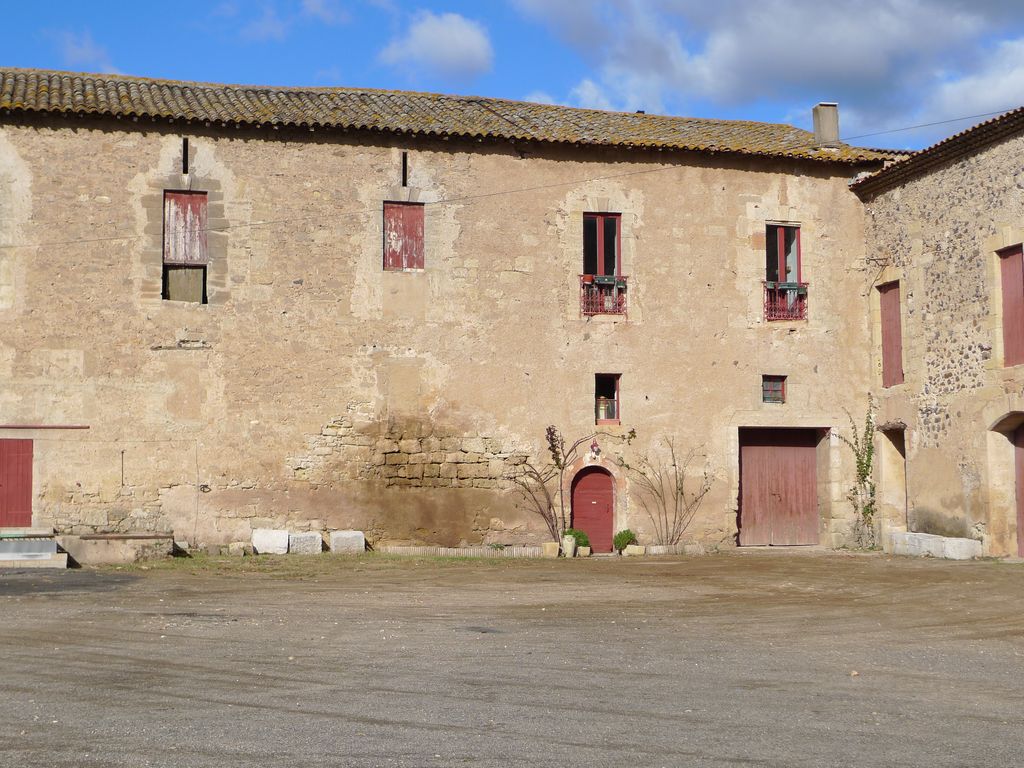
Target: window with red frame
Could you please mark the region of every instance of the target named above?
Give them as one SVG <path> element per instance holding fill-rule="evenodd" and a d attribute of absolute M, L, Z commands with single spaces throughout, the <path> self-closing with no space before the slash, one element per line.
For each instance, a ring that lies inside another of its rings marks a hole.
<path fill-rule="evenodd" d="M 785 403 L 786 397 L 786 377 L 777 375 L 762 375 L 762 401 L 765 403 Z"/>
<path fill-rule="evenodd" d="M 764 287 L 765 319 L 770 321 L 785 320 L 805 320 L 807 316 L 807 286 L 802 277 L 800 227 L 793 225 L 767 224 L 766 229 L 766 269 Z"/>
<path fill-rule="evenodd" d="M 626 315 L 627 277 L 621 274 L 621 215 L 617 213 L 584 213 L 583 218 L 583 270 L 580 276 L 581 302 L 581 313 L 585 316 L 608 314 Z"/>
<path fill-rule="evenodd" d="M 583 239 L 584 243 L 584 253 L 583 274 L 587 275 L 615 277 L 621 275 L 620 250 L 621 236 L 620 229 L 621 215 L 617 213 L 586 213 L 584 217 Z"/>
<path fill-rule="evenodd" d="M 620 374 L 595 374 L 595 423 L 599 425 L 604 424 L 620 424 L 619 396 L 620 386 Z"/>

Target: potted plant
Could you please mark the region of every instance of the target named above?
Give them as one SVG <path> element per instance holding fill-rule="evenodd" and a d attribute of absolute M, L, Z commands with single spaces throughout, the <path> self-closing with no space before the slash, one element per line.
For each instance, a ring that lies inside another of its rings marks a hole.
<path fill-rule="evenodd" d="M 588 285 L 593 284 L 594 280 L 594 275 L 590 274 L 581 275 L 581 279 L 582 283 Z"/>
<path fill-rule="evenodd" d="M 613 538 L 613 547 L 616 552 L 620 554 L 625 550 L 627 546 L 635 545 L 637 541 L 636 534 L 629 529 L 625 529 L 615 534 Z"/>
<path fill-rule="evenodd" d="M 576 554 L 580 557 L 589 557 L 591 553 L 591 548 L 589 538 L 585 532 L 574 528 L 570 528 L 565 531 L 567 537 L 573 537 L 575 544 Z"/>
<path fill-rule="evenodd" d="M 562 554 L 567 558 L 571 558 L 575 556 L 576 540 L 572 535 L 567 534 L 562 536 L 561 541 Z"/>

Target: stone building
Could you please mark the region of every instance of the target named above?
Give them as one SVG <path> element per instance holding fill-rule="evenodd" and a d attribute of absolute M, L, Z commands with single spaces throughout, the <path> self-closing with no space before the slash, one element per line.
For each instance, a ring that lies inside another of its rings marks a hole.
<path fill-rule="evenodd" d="M 872 385 L 879 399 L 879 494 L 886 523 L 890 528 L 981 540 L 986 555 L 1024 555 L 1024 494 L 1018 490 L 1024 480 L 1024 305 L 1024 216 L 1024 171 L 1019 160 L 1024 146 L 1024 109 L 1018 109 L 952 137 L 852 186 L 865 203 L 873 358 Z"/>
<path fill-rule="evenodd" d="M 574 519 L 588 527 L 599 550 L 614 530 L 630 527 L 647 543 L 655 538 L 635 476 L 620 463 L 664 459 L 667 440 L 691 457 L 687 478 L 697 483 L 706 471 L 712 485 L 685 538 L 715 544 L 844 544 L 850 541 L 853 458 L 837 434 L 867 408 L 872 338 L 864 302 L 880 253 L 876 234 L 865 259 L 864 206 L 848 185 L 894 158 L 892 153 L 841 144 L 835 105 L 819 105 L 814 134 L 785 125 L 602 112 L 491 99 L 370 90 L 253 88 L 10 69 L 0 71 L 0 329 L 0 526 L 51 526 L 66 533 L 170 531 L 195 545 L 247 540 L 254 527 L 359 528 L 377 542 L 537 542 L 547 537 L 543 522 L 521 505 L 512 479 L 524 463 L 546 460 L 545 427 L 556 424 L 569 441 L 599 431 L 597 452 L 583 450 L 564 480 Z M 925 452 L 951 424 L 946 391 L 1003 375 L 984 356 L 990 312 L 961 317 L 972 333 L 957 359 L 907 374 L 924 389 L 914 402 Z M 928 325 L 956 299 L 951 287 L 928 298 Z"/>

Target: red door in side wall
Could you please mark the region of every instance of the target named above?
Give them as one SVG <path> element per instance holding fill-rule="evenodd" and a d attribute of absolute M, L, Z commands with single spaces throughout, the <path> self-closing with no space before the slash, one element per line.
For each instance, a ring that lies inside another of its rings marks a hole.
<path fill-rule="evenodd" d="M 1024 557 L 1024 424 L 1014 432 L 1013 438 L 1015 457 L 1016 493 L 1017 537 L 1018 547 L 1018 556 Z"/>
<path fill-rule="evenodd" d="M 0 439 L 0 527 L 30 527 L 32 522 L 32 474 L 33 440 L 24 440 Z"/>
<path fill-rule="evenodd" d="M 817 490 L 816 448 L 821 432 L 811 429 L 740 429 L 740 499 L 739 544 L 743 546 L 770 545 L 812 545 L 820 543 Z"/>
<path fill-rule="evenodd" d="M 583 470 L 574 478 L 571 497 L 572 511 L 572 526 L 588 534 L 593 552 L 611 552 L 613 533 L 613 506 L 614 502 L 613 481 L 611 475 L 603 470 L 594 468 Z"/>

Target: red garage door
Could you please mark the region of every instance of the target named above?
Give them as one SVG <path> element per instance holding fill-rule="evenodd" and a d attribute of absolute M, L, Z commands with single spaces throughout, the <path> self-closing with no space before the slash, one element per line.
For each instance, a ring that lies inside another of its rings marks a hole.
<path fill-rule="evenodd" d="M 32 473 L 33 441 L 29 440 L 0 439 L 0 527 L 30 527 L 32 522 Z"/>
<path fill-rule="evenodd" d="M 770 545 L 813 545 L 820 543 L 817 489 L 816 446 L 820 439 L 821 430 L 795 429 L 751 429 L 740 429 L 740 501 L 739 542 L 741 546 Z"/>
<path fill-rule="evenodd" d="M 572 526 L 587 533 L 594 552 L 612 552 L 614 495 L 612 476 L 602 469 L 592 468 L 581 471 L 574 479 L 572 487 Z"/>

